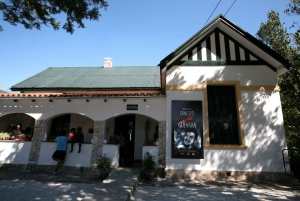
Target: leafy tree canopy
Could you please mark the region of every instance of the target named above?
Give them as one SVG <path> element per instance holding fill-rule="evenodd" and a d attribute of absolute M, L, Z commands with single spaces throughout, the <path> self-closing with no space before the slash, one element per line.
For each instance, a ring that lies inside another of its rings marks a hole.
<path fill-rule="evenodd" d="M 288 5 L 288 7 L 284 12 L 289 15 L 300 15 L 300 0 L 291 0 L 291 1 Z M 300 51 L 299 49 L 300 43 L 300 28 L 298 22 L 294 22 L 292 26 L 290 27 L 296 27 L 297 29 L 296 33 L 294 33 L 294 38 L 295 42 L 298 46 L 298 51 Z"/>
<path fill-rule="evenodd" d="M 285 13 L 290 14 L 300 14 L 300 0 L 291 0 L 291 3 L 288 4 L 288 7 L 285 11 Z"/>
<path fill-rule="evenodd" d="M 299 40 L 298 30 L 294 33 L 289 33 L 287 28 L 284 27 L 284 23 L 281 23 L 280 18 L 278 13 L 274 11 L 270 11 L 268 14 L 268 18 L 267 22 L 261 24 L 256 36 L 260 40 L 282 56 L 289 60 L 292 65 L 292 67 L 288 73 L 286 73 L 278 79 L 278 83 L 281 89 L 281 97 L 283 113 L 284 118 L 287 141 L 290 146 L 290 148 L 293 147 L 300 149 L 300 103 L 299 105 L 300 97 L 300 60 L 299 49 L 300 45 Z"/>
<path fill-rule="evenodd" d="M 51 26 L 57 31 L 60 27 L 60 22 L 55 18 L 58 15 L 63 13 L 66 14 L 66 21 L 61 28 L 72 34 L 74 31 L 74 24 L 77 24 L 79 28 L 85 28 L 83 21 L 87 19 L 92 20 L 98 20 L 101 15 L 100 10 L 101 8 L 105 9 L 109 6 L 105 0 L 6 0 L 2 1 L 0 0 L 0 10 L 3 14 L 3 20 L 8 22 L 12 25 L 22 24 L 26 29 L 40 29 L 42 25 Z M 0 24 L 0 30 L 4 30 L 3 29 Z"/>

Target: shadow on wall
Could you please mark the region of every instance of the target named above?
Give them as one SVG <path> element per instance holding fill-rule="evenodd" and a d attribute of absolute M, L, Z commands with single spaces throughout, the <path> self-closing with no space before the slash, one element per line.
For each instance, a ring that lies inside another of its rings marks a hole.
<path fill-rule="evenodd" d="M 177 70 L 180 70 L 180 67 L 177 68 L 172 68 L 168 71 L 168 75 L 166 76 L 173 76 L 173 78 L 166 84 L 169 85 L 179 85 L 181 86 L 185 84 L 186 83 L 185 78 L 182 74 L 182 72 Z M 175 75 L 172 75 L 173 74 Z"/>
<path fill-rule="evenodd" d="M 246 144 L 248 148 L 245 150 L 224 150 L 208 151 L 206 156 L 209 160 L 209 164 L 221 170 L 235 170 L 271 172 L 284 172 L 284 168 L 282 160 L 282 149 L 286 147 L 285 137 L 283 128 L 282 118 L 278 118 L 281 114 L 279 94 L 278 92 L 273 93 L 248 91 L 242 93 L 242 100 L 244 104 L 242 109 L 243 111 L 244 129 Z"/>
<path fill-rule="evenodd" d="M 280 103 L 279 92 L 259 91 L 243 91 L 241 93 L 243 121 L 244 121 L 244 131 L 247 149 L 245 150 L 206 150 L 205 160 L 205 165 L 214 167 L 220 170 L 236 170 L 272 172 L 284 172 L 284 168 L 282 160 L 282 149 L 286 147 L 284 128 Z M 228 80 L 228 77 L 232 76 L 226 71 L 226 67 L 221 69 L 216 70 L 214 74 L 204 74 L 200 75 L 194 85 L 202 85 L 204 81 L 219 81 Z M 174 73 L 174 78 L 167 84 L 172 85 L 182 85 L 186 83 L 187 77 L 183 77 L 182 71 L 178 68 L 169 73 Z M 189 162 L 191 167 L 194 165 L 199 165 L 199 161 L 192 160 Z M 235 79 L 240 80 L 243 75 L 237 71 Z M 252 83 L 252 80 L 245 80 L 242 82 Z"/>
<path fill-rule="evenodd" d="M 6 142 L 0 142 L 1 146 L 0 151 L 0 163 L 4 163 L 21 164 L 27 164 L 28 162 L 29 154 L 31 146 L 31 142 L 21 143 L 23 142 L 13 142 L 12 140 L 12 143 Z"/>

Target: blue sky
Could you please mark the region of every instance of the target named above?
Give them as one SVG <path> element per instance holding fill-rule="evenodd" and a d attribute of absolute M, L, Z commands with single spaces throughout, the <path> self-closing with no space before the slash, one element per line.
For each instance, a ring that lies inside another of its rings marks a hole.
<path fill-rule="evenodd" d="M 156 66 L 165 57 L 203 27 L 210 16 L 208 23 L 218 15 L 227 13 L 226 17 L 244 30 L 255 36 L 260 24 L 266 21 L 268 11 L 274 10 L 280 13 L 280 18 L 287 26 L 299 19 L 299 16 L 287 16 L 283 12 L 290 0 L 237 0 L 228 12 L 234 0 L 222 0 L 212 15 L 212 12 L 220 0 L 211 0 L 207 1 L 199 0 L 121 0 L 107 0 L 109 6 L 106 11 L 102 10 L 102 16 L 99 21 L 85 21 L 86 29 L 76 29 L 73 35 L 68 34 L 62 29 L 55 31 L 50 27 L 43 26 L 41 30 L 27 30 L 20 25 L 14 27 L 0 19 L 0 23 L 4 29 L 0 34 L 0 86 L 8 88 L 50 67 L 92 67 L 103 66 L 103 58 L 109 57 L 113 59 L 113 66 Z"/>

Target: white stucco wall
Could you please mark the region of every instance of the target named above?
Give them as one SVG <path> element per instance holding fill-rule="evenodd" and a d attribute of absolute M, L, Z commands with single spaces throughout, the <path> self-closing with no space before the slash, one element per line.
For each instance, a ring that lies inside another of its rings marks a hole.
<path fill-rule="evenodd" d="M 113 168 L 117 168 L 119 165 L 119 154 L 120 150 L 119 145 L 107 144 L 103 144 L 103 148 L 102 153 L 103 157 L 105 155 L 107 157 L 111 159 L 111 165 Z"/>
<path fill-rule="evenodd" d="M 145 142 L 145 132 L 146 134 L 145 128 L 145 124 L 147 120 L 150 122 L 149 125 L 148 134 L 148 138 L 149 140 L 153 139 L 153 135 L 155 132 L 155 128 L 158 124 L 158 122 L 157 121 L 152 119 L 145 116 L 140 115 L 136 115 L 135 124 L 135 142 L 134 159 L 137 160 L 142 160 L 143 154 L 143 146 Z"/>
<path fill-rule="evenodd" d="M 125 98 L 126 102 L 123 101 L 124 98 L 106 98 L 107 102 L 104 102 L 104 98 L 94 99 L 89 99 L 89 103 L 84 99 L 71 99 L 71 103 L 64 99 L 53 99 L 53 103 L 46 99 L 35 99 L 36 101 L 32 103 L 31 99 L 20 99 L 14 103 L 12 99 L 0 100 L 0 117 L 13 113 L 24 113 L 38 120 L 49 120 L 54 117 L 64 114 L 71 114 L 70 128 L 79 126 L 83 126 L 83 131 L 86 143 L 91 143 L 92 134 L 88 134 L 88 128 L 94 128 L 93 121 L 105 121 L 105 132 L 105 139 L 114 134 L 114 118 L 121 115 L 130 114 L 136 114 L 135 131 L 135 150 L 134 154 L 135 159 L 142 159 L 142 146 L 144 143 L 144 126 L 147 119 L 152 122 L 149 131 L 149 137 L 154 134 L 157 121 L 165 121 L 165 97 L 149 98 Z M 51 158 L 53 152 L 55 143 L 51 143 L 47 145 L 43 141 L 38 163 L 43 164 L 54 164 Z M 43 133 L 44 139 L 45 140 L 50 128 L 50 121 L 45 121 Z M 127 110 L 127 104 L 138 104 L 138 110 Z M 72 160 L 74 164 L 82 164 L 77 162 L 85 153 L 83 150 L 79 158 Z M 90 157 L 91 152 L 87 152 L 87 158 Z M 70 165 L 67 159 L 65 165 Z M 110 128 L 108 133 L 106 128 Z M 82 165 L 87 165 L 84 161 Z M 53 151 L 47 151 L 48 148 Z M 28 156 L 29 154 L 30 148 L 28 151 Z"/>
<path fill-rule="evenodd" d="M 115 134 L 114 129 L 115 118 L 112 118 L 105 121 L 105 127 L 106 125 L 105 130 L 105 134 L 104 138 L 105 140 L 109 140 L 109 137 L 114 135 Z"/>
<path fill-rule="evenodd" d="M 209 170 L 255 171 L 264 172 L 283 172 L 284 168 L 282 160 L 281 150 L 286 148 L 286 144 L 282 113 L 279 93 L 268 91 L 264 92 L 252 91 L 241 91 L 242 111 L 243 116 L 245 137 L 247 150 L 240 150 L 204 149 L 204 159 L 181 159 L 171 158 L 171 124 L 167 123 L 167 133 L 166 157 L 167 169 Z M 260 86 L 275 86 L 277 80 L 276 73 L 263 66 L 248 66 L 246 67 L 228 66 L 226 67 L 180 67 L 171 70 L 167 77 L 167 81 L 168 85 L 202 85 L 203 81 L 239 81 L 241 85 L 251 86 L 255 85 Z M 172 121 L 171 112 L 171 104 L 172 100 L 202 100 L 204 105 L 203 89 L 193 91 L 167 91 L 166 109 L 167 115 L 167 122 Z M 203 121 L 204 129 L 205 131 L 205 125 Z"/>
<path fill-rule="evenodd" d="M 104 102 L 104 98 L 95 98 L 89 99 L 89 102 L 86 102 L 86 99 L 72 99 L 71 97 L 71 102 L 68 102 L 67 99 L 53 99 L 53 102 L 49 102 L 49 100 L 45 99 L 35 99 L 35 102 L 31 102 L 31 99 L 19 99 L 18 102 L 15 102 L 11 99 L 1 99 L 0 106 L 0 117 L 10 113 L 25 113 L 29 115 L 38 120 L 44 120 L 58 115 L 65 114 L 78 114 L 86 116 L 95 121 L 103 120 L 104 121 L 109 118 L 118 116 L 122 114 L 140 114 L 148 116 L 159 121 L 165 120 L 165 97 L 157 97 L 157 98 L 106 98 L 107 102 Z M 138 110 L 127 110 L 127 104 L 138 104 Z M 126 103 L 122 100 L 126 99 Z M 146 102 L 143 100 L 146 99 Z"/>
<path fill-rule="evenodd" d="M 69 153 L 72 144 L 68 144 L 67 152 L 65 160 L 64 166 L 88 167 L 90 167 L 92 145 L 90 144 L 82 144 L 81 151 L 82 152 L 78 153 L 78 143 L 75 143 L 73 148 L 73 152 Z M 40 165 L 55 165 L 57 162 L 52 159 L 53 154 L 56 149 L 56 143 L 54 142 L 42 142 L 41 144 L 40 153 L 37 164 Z"/>
<path fill-rule="evenodd" d="M 28 164 L 30 150 L 31 148 L 31 141 L 24 141 L 20 142 L 10 141 L 0 141 L 0 165 L 1 163 L 20 164 Z"/>
<path fill-rule="evenodd" d="M 201 67 L 201 66 L 180 66 L 171 68 L 167 73 L 166 81 L 167 85 L 202 85 L 204 81 L 239 81 L 241 86 L 248 86 L 271 85 L 275 85 L 277 82 L 277 78 L 276 73 L 266 66 L 205 66 Z"/>

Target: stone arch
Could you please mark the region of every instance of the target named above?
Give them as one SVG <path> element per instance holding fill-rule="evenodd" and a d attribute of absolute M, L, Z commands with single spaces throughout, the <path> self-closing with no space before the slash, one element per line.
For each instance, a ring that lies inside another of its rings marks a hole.
<path fill-rule="evenodd" d="M 82 131 L 85 135 L 85 142 L 91 142 L 94 125 L 94 120 L 87 116 L 82 114 L 76 113 L 60 113 L 47 118 L 46 120 L 45 129 L 46 136 L 44 136 L 44 138 L 48 136 L 57 136 L 59 131 L 60 132 L 63 130 L 58 130 L 60 129 L 55 127 L 65 123 L 61 129 L 64 129 L 67 133 L 72 128 L 76 128 L 81 127 Z"/>
<path fill-rule="evenodd" d="M 0 116 L 0 132 L 6 132 L 9 125 L 10 127 L 13 123 L 16 127 L 17 124 L 22 124 L 22 130 L 27 130 L 25 129 L 31 127 L 29 128 L 33 129 L 35 124 L 36 119 L 33 114 L 23 113 L 2 113 Z"/>
<path fill-rule="evenodd" d="M 158 133 L 159 139 L 158 137 L 159 146 L 158 144 L 159 154 L 159 160 L 163 162 L 164 164 L 165 158 L 165 141 L 166 143 L 165 134 L 165 121 L 158 121 L 158 120 L 144 114 L 137 113 L 133 112 L 127 112 L 129 113 L 117 114 L 112 116 L 106 119 L 105 118 L 104 135 L 104 140 L 108 141 L 110 136 L 113 135 L 117 134 L 115 130 L 116 125 L 115 124 L 116 119 L 122 117 L 122 116 L 133 115 L 135 116 L 135 120 L 134 125 L 135 127 L 134 132 L 135 130 L 134 137 L 135 137 L 134 144 L 134 160 L 142 160 L 142 152 L 143 146 L 145 143 L 146 135 L 148 134 L 148 140 L 152 139 L 153 135 L 156 131 L 156 126 L 158 126 Z M 148 132 L 147 134 L 145 129 L 147 120 L 149 122 L 148 127 Z"/>

